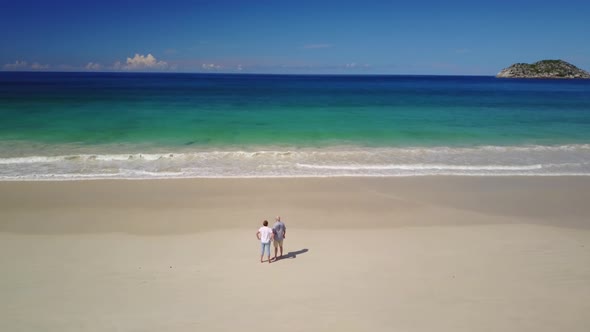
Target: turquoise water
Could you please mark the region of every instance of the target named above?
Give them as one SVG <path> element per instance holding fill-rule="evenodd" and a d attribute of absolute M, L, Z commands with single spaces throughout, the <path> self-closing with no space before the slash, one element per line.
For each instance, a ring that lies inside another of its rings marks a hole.
<path fill-rule="evenodd" d="M 6 179 L 50 178 L 229 176 L 295 176 L 473 174 L 589 174 L 590 114 L 590 82 L 586 80 L 505 80 L 487 77 L 394 76 L 308 76 L 97 73 L 5 73 L 0 73 L 0 177 Z"/>

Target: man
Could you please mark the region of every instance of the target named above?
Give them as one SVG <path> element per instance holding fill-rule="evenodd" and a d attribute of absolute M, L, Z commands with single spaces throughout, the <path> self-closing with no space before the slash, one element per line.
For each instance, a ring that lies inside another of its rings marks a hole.
<path fill-rule="evenodd" d="M 273 240 L 274 248 L 274 260 L 277 260 L 277 252 L 280 247 L 280 258 L 282 258 L 283 254 L 283 241 L 285 237 L 286 239 L 286 228 L 285 224 L 281 221 L 280 216 L 278 216 L 277 215 L 275 224 L 273 226 L 274 242 Z"/>
<path fill-rule="evenodd" d="M 265 220 L 263 222 L 263 226 L 259 228 L 258 232 L 256 234 L 257 238 L 261 241 L 261 255 L 260 262 L 263 263 L 263 258 L 265 250 L 266 250 L 268 258 L 268 263 L 271 263 L 270 252 L 270 243 L 273 238 L 274 238 L 273 231 L 272 229 L 268 227 L 268 222 L 269 221 Z"/>

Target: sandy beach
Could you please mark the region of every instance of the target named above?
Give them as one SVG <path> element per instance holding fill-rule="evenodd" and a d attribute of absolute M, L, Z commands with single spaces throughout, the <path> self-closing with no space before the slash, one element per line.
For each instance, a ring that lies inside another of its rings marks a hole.
<path fill-rule="evenodd" d="M 404 178 L 211 179 L 83 181 L 55 182 L 0 182 L 0 331 L 304 331 L 588 331 L 590 317 L 590 177 L 412 177 Z M 254 236 L 263 219 L 272 220 L 280 214 L 288 227 L 285 243 L 287 257 L 271 264 L 259 262 L 259 243 Z"/>

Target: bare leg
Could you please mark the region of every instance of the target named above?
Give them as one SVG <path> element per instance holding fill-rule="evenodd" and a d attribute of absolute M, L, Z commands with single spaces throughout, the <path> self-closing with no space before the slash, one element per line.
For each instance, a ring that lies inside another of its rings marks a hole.
<path fill-rule="evenodd" d="M 271 262 L 270 250 L 269 249 L 268 260 L 269 265 Z"/>
<path fill-rule="evenodd" d="M 263 256 L 265 255 L 261 255 L 260 262 L 263 263 Z"/>
<path fill-rule="evenodd" d="M 278 249 L 276 246 L 274 249 L 274 260 L 278 259 L 277 258 L 277 253 Z"/>
<path fill-rule="evenodd" d="M 280 246 L 280 256 L 282 259 L 283 253 L 283 246 Z"/>

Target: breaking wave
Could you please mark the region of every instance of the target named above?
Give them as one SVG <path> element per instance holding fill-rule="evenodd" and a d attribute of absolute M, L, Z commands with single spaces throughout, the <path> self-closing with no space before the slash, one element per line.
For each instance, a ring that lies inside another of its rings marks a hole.
<path fill-rule="evenodd" d="M 546 146 L 485 146 L 468 148 L 450 147 L 378 148 L 347 147 L 307 149 L 280 149 L 247 151 L 243 150 L 227 151 L 193 151 L 154 153 L 75 154 L 69 155 L 0 157 L 0 180 L 71 180 L 94 179 L 202 178 L 216 177 L 327 177 L 350 176 L 412 176 L 435 175 L 480 176 L 497 176 L 512 175 L 535 176 L 590 175 L 590 143 L 576 145 Z"/>

